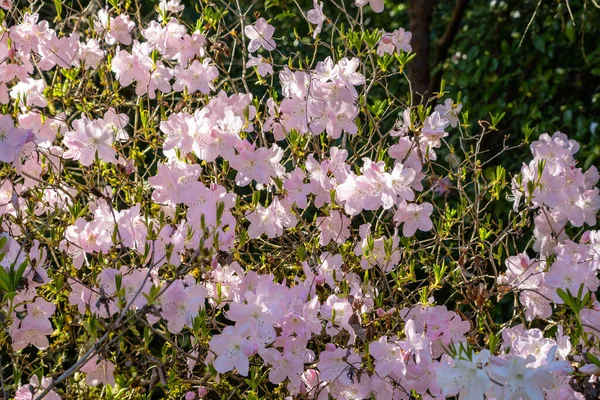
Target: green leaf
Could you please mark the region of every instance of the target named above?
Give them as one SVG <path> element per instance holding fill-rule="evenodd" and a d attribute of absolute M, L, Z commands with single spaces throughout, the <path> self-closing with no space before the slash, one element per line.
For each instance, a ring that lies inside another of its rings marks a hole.
<path fill-rule="evenodd" d="M 61 16 L 62 12 L 62 4 L 61 0 L 54 0 L 54 4 L 56 11 L 57 17 L 56 15 L 55 22 L 60 21 L 62 20 Z"/>

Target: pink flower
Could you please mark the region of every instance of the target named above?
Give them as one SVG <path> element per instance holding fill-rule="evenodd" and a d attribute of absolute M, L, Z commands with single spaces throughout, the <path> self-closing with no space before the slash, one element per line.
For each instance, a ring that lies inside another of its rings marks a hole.
<path fill-rule="evenodd" d="M 399 262 L 402 254 L 398 251 L 400 238 L 395 233 L 390 239 L 384 236 L 373 240 L 370 230 L 371 224 L 367 224 L 360 225 L 359 230 L 362 240 L 356 245 L 354 251 L 356 255 L 362 256 L 361 265 L 362 269 L 369 269 L 374 266 L 378 266 L 382 270 L 387 273 L 394 269 Z M 369 236 L 372 241 L 372 248 L 369 250 Z"/>
<path fill-rule="evenodd" d="M 129 16 L 125 14 L 121 14 L 115 18 L 110 18 L 110 27 L 109 31 L 106 36 L 106 40 L 107 44 L 113 45 L 119 42 L 125 45 L 129 45 L 133 42 L 130 33 L 135 26 L 134 22 L 130 20 Z"/>
<path fill-rule="evenodd" d="M 304 371 L 304 364 L 312 362 L 316 354 L 311 350 L 307 349 L 308 338 L 296 337 L 287 337 L 278 341 L 277 346 L 283 346 L 282 353 L 273 348 L 268 348 L 262 356 L 271 366 L 269 376 L 269 380 L 273 383 L 277 384 L 288 378 L 293 385 L 300 385 L 301 381 L 301 376 Z"/>
<path fill-rule="evenodd" d="M 370 5 L 372 10 L 376 13 L 380 13 L 383 12 L 384 8 L 384 0 L 355 0 L 355 5 L 359 7 L 363 7 L 368 4 Z"/>
<path fill-rule="evenodd" d="M 36 399 L 39 394 L 45 389 L 52 384 L 52 379 L 43 376 L 42 380 L 41 385 L 38 377 L 39 376 L 35 375 L 31 377 L 29 384 L 21 386 L 15 393 L 15 400 L 32 400 Z M 55 391 L 51 390 L 42 398 L 45 400 L 60 400 L 61 398 Z"/>
<path fill-rule="evenodd" d="M 335 295 L 330 295 L 321 307 L 320 312 L 321 317 L 327 322 L 326 329 L 327 334 L 333 337 L 339 334 L 343 329 L 350 333 L 350 342 L 352 342 L 356 336 L 353 328 L 349 323 L 349 321 L 354 312 L 352 306 L 347 299 L 341 298 Z"/>
<path fill-rule="evenodd" d="M 205 299 L 207 292 L 205 287 L 194 282 L 194 278 L 188 275 L 184 280 L 179 279 L 174 281 L 163 294 L 160 299 L 161 316 L 169 323 L 167 325 L 170 332 L 175 333 L 179 333 L 185 325 L 192 328 L 194 318 L 198 315 L 200 308 L 204 307 Z"/>
<path fill-rule="evenodd" d="M 185 6 L 181 4 L 180 5 L 180 0 L 161 0 L 159 4 L 159 8 L 162 10 L 174 13 L 176 13 L 184 10 Z"/>
<path fill-rule="evenodd" d="M 445 128 L 450 124 L 449 120 L 443 117 L 438 111 L 434 111 L 430 116 L 426 118 L 422 128 L 421 132 L 425 138 L 432 142 L 438 141 L 443 138 L 449 135 L 445 132 Z"/>
<path fill-rule="evenodd" d="M 305 173 L 302 169 L 298 168 L 291 172 L 288 179 L 283 182 L 283 187 L 286 192 L 284 203 L 288 204 L 295 203 L 298 207 L 303 209 L 307 207 L 308 203 L 307 196 L 310 192 L 310 184 L 304 183 Z"/>
<path fill-rule="evenodd" d="M 328 217 L 318 217 L 316 221 L 318 228 L 321 233 L 319 243 L 323 246 L 327 245 L 332 240 L 339 244 L 343 244 L 350 236 L 349 225 L 350 227 L 350 219 L 348 218 L 339 211 L 333 209 Z"/>
<path fill-rule="evenodd" d="M 156 96 L 155 92 L 158 90 L 163 93 L 167 93 L 171 91 L 171 85 L 169 81 L 173 78 L 173 72 L 170 68 L 166 68 L 161 61 L 156 61 L 156 69 L 152 73 L 150 78 L 150 82 L 148 88 L 148 97 L 153 100 Z"/>
<path fill-rule="evenodd" d="M 191 199 L 187 198 L 187 188 L 192 186 L 196 183 L 200 184 L 197 180 L 201 172 L 201 166 L 196 164 L 190 165 L 178 160 L 173 160 L 165 164 L 158 164 L 158 174 L 148 178 L 148 183 L 154 190 L 152 194 L 152 200 L 157 203 L 172 206 L 186 202 L 189 203 Z"/>
<path fill-rule="evenodd" d="M 115 384 L 115 380 L 114 375 L 115 367 L 113 363 L 105 359 L 99 360 L 98 355 L 93 355 L 80 370 L 86 374 L 86 384 L 90 386 L 96 386 L 100 384 L 104 384 L 114 386 Z"/>
<path fill-rule="evenodd" d="M 105 55 L 105 51 L 100 48 L 99 42 L 95 39 L 90 39 L 85 43 L 81 43 L 79 46 L 79 59 L 85 62 L 85 69 L 91 69 L 95 70 L 103 59 Z"/>
<path fill-rule="evenodd" d="M 223 329 L 221 334 L 214 335 L 209 342 L 209 349 L 216 354 L 216 358 L 213 363 L 214 368 L 220 373 L 224 373 L 232 370 L 235 368 L 240 375 L 247 376 L 249 371 L 249 357 L 253 355 L 254 351 L 254 343 L 249 339 L 250 331 L 246 328 L 228 326 Z"/>
<path fill-rule="evenodd" d="M 10 115 L 0 115 L 0 162 L 12 163 L 27 140 L 27 132 L 21 129 L 16 128 L 13 120 Z"/>
<path fill-rule="evenodd" d="M 178 65 L 175 67 L 174 74 L 176 81 L 173 85 L 173 90 L 180 93 L 185 87 L 190 94 L 199 91 L 203 94 L 208 94 L 215 89 L 214 85 L 211 83 L 220 75 L 217 69 L 214 65 L 210 65 L 211 59 L 205 58 L 201 64 L 198 60 L 194 60 L 190 66 L 186 69 Z"/>
<path fill-rule="evenodd" d="M 459 114 L 462 109 L 462 104 L 459 103 L 455 106 L 452 99 L 446 99 L 444 104 L 440 104 L 435 107 L 434 111 L 438 111 L 443 118 L 447 119 L 452 127 L 456 127 L 459 123 Z"/>
<path fill-rule="evenodd" d="M 267 23 L 267 21 L 263 18 L 259 18 L 254 25 L 249 25 L 245 26 L 244 31 L 245 35 L 250 39 L 248 46 L 248 51 L 252 53 L 259 49 L 261 47 L 268 51 L 273 51 L 276 47 L 276 43 L 272 38 L 275 28 Z"/>
<path fill-rule="evenodd" d="M 95 161 L 97 153 L 99 159 L 109 163 L 116 164 L 116 151 L 112 146 L 114 139 L 114 135 L 112 131 L 109 127 L 103 126 L 96 121 L 90 121 L 85 115 L 81 119 L 77 120 L 72 123 L 74 130 L 65 133 L 63 140 L 68 149 L 64 154 L 64 158 L 70 159 L 79 160 L 82 165 L 89 166 Z"/>
<path fill-rule="evenodd" d="M 30 106 L 44 107 L 48 104 L 43 94 L 46 85 L 43 80 L 36 80 L 29 77 L 27 80 L 17 83 L 12 89 L 10 93 L 11 98 L 21 100 L 21 105 Z"/>
<path fill-rule="evenodd" d="M 273 74 L 274 70 L 272 64 L 266 59 L 262 57 L 256 57 L 249 53 L 249 59 L 246 64 L 246 67 L 256 66 L 258 75 L 262 76 L 262 77 Z"/>
<path fill-rule="evenodd" d="M 274 220 L 271 216 L 270 210 L 263 207 L 262 205 L 258 204 L 255 211 L 251 212 L 246 215 L 246 219 L 251 223 L 248 229 L 248 235 L 252 238 L 256 238 L 260 237 L 264 232 L 268 237 L 273 238 L 277 236 L 277 227 Z"/>
<path fill-rule="evenodd" d="M 412 37 L 412 33 L 404 30 L 403 28 L 399 28 L 391 33 L 387 33 L 384 31 L 378 45 L 377 52 L 378 56 L 383 56 L 385 54 L 392 54 L 396 51 L 399 55 L 403 51 L 408 53 L 412 51 L 412 48 L 410 44 L 410 41 Z"/>
<path fill-rule="evenodd" d="M 352 368 L 359 369 L 361 359 L 359 355 L 354 352 L 353 350 L 341 348 L 335 348 L 335 351 L 324 351 L 320 353 L 317 367 L 320 372 L 320 379 L 324 381 L 336 381 L 341 384 L 346 385 L 351 385 L 353 382 L 348 373 L 349 369 Z"/>
<path fill-rule="evenodd" d="M 146 93 L 150 82 L 150 70 L 153 65 L 152 61 L 148 56 L 149 48 L 146 43 L 141 44 L 135 40 L 131 54 L 125 50 L 120 50 L 113 59 L 111 65 L 111 70 L 115 73 L 117 78 L 122 86 L 129 86 L 131 83 L 136 82 L 136 95 L 141 96 Z"/>
<path fill-rule="evenodd" d="M 278 177 L 282 175 L 284 170 L 280 163 L 284 153 L 282 149 L 274 143 L 271 148 L 260 147 L 255 149 L 251 146 L 247 146 L 241 149 L 239 154 L 230 161 L 231 167 L 237 170 L 236 178 L 236 184 L 240 186 L 246 186 L 253 180 L 260 184 L 268 184 L 272 177 Z"/>
<path fill-rule="evenodd" d="M 375 371 L 382 379 L 393 372 L 396 377 L 403 377 L 406 373 L 405 352 L 395 341 L 388 342 L 388 336 L 382 336 L 378 341 L 370 343 L 369 348 L 369 353 L 375 360 Z"/>
<path fill-rule="evenodd" d="M 461 354 L 449 364 L 444 364 L 436 369 L 436 374 L 437 382 L 442 389 L 444 396 L 454 396 L 458 395 L 461 399 L 467 399 L 484 398 L 484 394 L 490 389 L 491 381 L 485 369 L 489 362 L 490 354 L 489 350 L 483 350 L 469 358 L 465 355 Z"/>
<path fill-rule="evenodd" d="M 9 10 L 12 8 L 13 2 L 12 0 L 0 0 L 0 8 L 4 9 L 5 10 Z"/>
<path fill-rule="evenodd" d="M 406 201 L 402 201 L 399 206 L 394 216 L 394 220 L 397 225 L 404 223 L 402 232 L 405 237 L 410 237 L 414 235 L 417 229 L 421 231 L 428 231 L 434 228 L 430 217 L 433 211 L 433 206 L 429 203 L 423 203 L 419 205 L 414 203 L 407 203 Z"/>
<path fill-rule="evenodd" d="M 486 369 L 492 379 L 500 384 L 494 385 L 495 393 L 495 397 L 499 399 L 527 398 L 530 399 L 544 399 L 544 392 L 551 389 L 561 372 L 566 372 L 573 371 L 567 361 L 554 361 L 550 358 L 547 363 L 542 366 L 537 368 L 528 366 L 536 359 L 531 354 L 527 358 L 506 356 L 506 358 L 498 357 L 494 357 L 491 361 L 491 365 Z"/>
<path fill-rule="evenodd" d="M 340 203 L 344 205 L 344 209 L 346 213 L 352 216 L 359 214 L 364 209 L 377 209 L 379 205 L 376 200 L 371 202 L 367 195 L 374 192 L 372 183 L 363 176 L 358 176 L 353 173 L 350 173 L 345 181 L 336 187 L 336 200 Z"/>
<path fill-rule="evenodd" d="M 48 319 L 33 318 L 21 321 L 19 328 L 9 330 L 12 338 L 12 347 L 14 351 L 19 351 L 31 344 L 39 349 L 43 349 L 48 348 L 49 344 L 47 336 L 52 334 L 53 330 Z"/>
<path fill-rule="evenodd" d="M 313 9 L 309 10 L 306 15 L 308 20 L 311 24 L 316 25 L 313 32 L 313 39 L 317 37 L 321 31 L 323 23 L 326 19 L 325 15 L 323 13 L 323 3 L 317 0 L 313 0 Z"/>

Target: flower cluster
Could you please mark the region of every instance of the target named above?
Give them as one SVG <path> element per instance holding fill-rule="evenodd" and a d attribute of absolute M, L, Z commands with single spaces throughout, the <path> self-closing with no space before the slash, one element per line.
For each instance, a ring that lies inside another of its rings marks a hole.
<path fill-rule="evenodd" d="M 242 388 L 249 399 L 269 391 L 312 399 L 496 398 L 501 399 L 583 398 L 571 381 L 573 376 L 590 384 L 600 373 L 600 305 L 594 295 L 600 286 L 600 232 L 591 230 L 600 207 L 599 174 L 594 166 L 584 173 L 576 164 L 577 143 L 561 133 L 543 134 L 530 146 L 534 157 L 512 181 L 513 212 L 508 223 L 503 215 L 481 217 L 507 186 L 502 167 L 491 173 L 478 150 L 465 150 L 473 139 L 461 103 L 439 95 L 418 105 L 412 96 L 398 100 L 388 90 L 388 79 L 399 79 L 412 49 L 409 31 L 336 32 L 343 36 L 343 46 L 332 46 L 330 55 L 316 50 L 310 63 L 285 53 L 290 39 L 277 33 L 277 22 L 231 6 L 197 5 L 203 17 L 194 25 L 183 19 L 184 5 L 178 0 L 160 0 L 149 21 L 125 4 L 95 10 L 83 29 L 67 20 L 53 27 L 30 10 L 21 15 L 4 3 L 0 50 L 0 315 L 4 325 L 0 341 L 0 358 L 14 365 L 1 371 L 3 390 L 19 399 L 125 396 L 179 396 L 191 400 Z M 302 10 L 314 41 L 335 22 L 324 14 L 324 2 L 313 0 L 311 9 Z M 362 19 L 363 13 L 384 11 L 383 0 L 358 0 L 348 6 Z M 513 238 L 533 220 L 532 247 Z M 513 316 L 498 303 L 509 294 L 517 297 Z M 544 330 L 513 322 L 537 322 Z M 55 2 L 58 23 L 62 19 L 60 2 Z M 464 160 L 455 154 L 462 147 Z"/>

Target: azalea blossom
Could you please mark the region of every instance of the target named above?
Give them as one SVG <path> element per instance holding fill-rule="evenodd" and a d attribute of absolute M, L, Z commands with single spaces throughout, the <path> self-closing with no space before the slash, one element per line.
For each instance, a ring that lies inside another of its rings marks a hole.
<path fill-rule="evenodd" d="M 359 7 L 363 7 L 369 4 L 374 13 L 379 13 L 383 12 L 384 8 L 384 0 L 355 0 L 355 4 Z"/>
<path fill-rule="evenodd" d="M 433 211 L 433 206 L 428 203 L 418 204 L 402 201 L 399 205 L 397 210 L 393 217 L 397 225 L 403 224 L 402 234 L 406 237 L 410 237 L 414 235 L 417 230 L 426 231 L 433 229 L 433 225 L 430 217 Z"/>
<path fill-rule="evenodd" d="M 248 44 L 248 51 L 252 53 L 262 47 L 263 48 L 268 51 L 273 51 L 276 47 L 276 43 L 272 38 L 275 28 L 267 23 L 267 21 L 263 18 L 259 18 L 254 25 L 248 25 L 244 27 L 244 34 L 251 40 Z"/>

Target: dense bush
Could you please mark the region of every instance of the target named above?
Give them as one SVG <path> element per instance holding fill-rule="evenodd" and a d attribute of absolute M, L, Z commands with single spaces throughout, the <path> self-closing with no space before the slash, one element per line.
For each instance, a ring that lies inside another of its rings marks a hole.
<path fill-rule="evenodd" d="M 458 94 L 445 91 L 445 83 L 429 98 L 414 92 L 404 70 L 412 61 L 411 32 L 401 28 L 388 32 L 368 23 L 373 14 L 387 12 L 383 0 L 313 2 L 312 8 L 297 7 L 302 23 L 288 30 L 285 7 L 269 21 L 260 13 L 273 13 L 279 2 L 202 2 L 185 6 L 177 0 L 162 1 L 152 10 L 148 3 L 109 1 L 106 7 L 31 3 L 29 10 L 2 1 L 3 34 L 0 43 L 0 287 L 3 328 L 0 332 L 0 384 L 3 398 L 31 399 L 294 398 L 379 399 L 439 398 L 480 399 L 592 399 L 600 393 L 595 374 L 600 373 L 600 305 L 594 296 L 600 284 L 600 232 L 592 230 L 600 204 L 597 168 L 580 168 L 575 158 L 580 145 L 561 132 L 534 137 L 528 127 L 516 143 L 505 140 L 493 154 L 482 145 L 489 134 L 497 134 L 505 110 L 499 109 L 481 119 L 466 110 Z M 501 165 L 527 150 L 532 153 L 513 177 Z"/>

